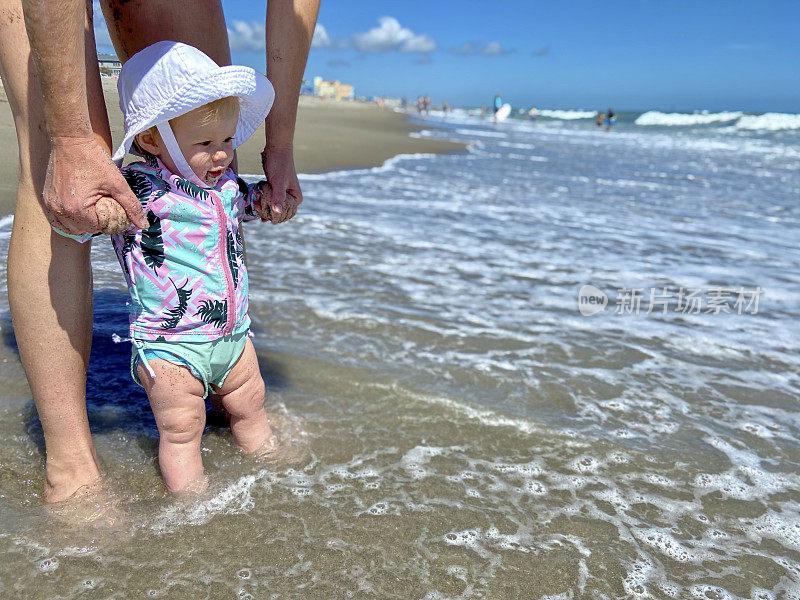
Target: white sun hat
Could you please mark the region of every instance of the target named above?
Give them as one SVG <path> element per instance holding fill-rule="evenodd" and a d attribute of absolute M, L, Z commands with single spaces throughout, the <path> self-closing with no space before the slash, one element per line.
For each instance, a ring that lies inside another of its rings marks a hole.
<path fill-rule="evenodd" d="M 124 116 L 125 138 L 112 157 L 119 166 L 130 148 L 135 136 L 151 127 L 156 126 L 182 176 L 204 186 L 189 167 L 178 147 L 168 121 L 220 98 L 237 95 L 240 102 L 239 118 L 233 141 L 234 149 L 245 142 L 264 121 L 274 101 L 274 89 L 267 77 L 246 66 L 219 66 L 209 57 L 193 46 L 173 41 L 162 41 L 147 47 L 135 54 L 123 65 L 118 82 L 120 106 Z"/>

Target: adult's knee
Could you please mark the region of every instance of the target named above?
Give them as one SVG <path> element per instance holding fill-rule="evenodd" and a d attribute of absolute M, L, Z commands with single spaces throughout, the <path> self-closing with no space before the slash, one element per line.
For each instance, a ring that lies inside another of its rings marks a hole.
<path fill-rule="evenodd" d="M 205 411 L 204 406 L 201 408 L 194 408 L 180 407 L 167 410 L 159 416 L 157 423 L 160 435 L 163 441 L 174 444 L 187 444 L 198 440 L 202 435 L 205 424 Z"/>

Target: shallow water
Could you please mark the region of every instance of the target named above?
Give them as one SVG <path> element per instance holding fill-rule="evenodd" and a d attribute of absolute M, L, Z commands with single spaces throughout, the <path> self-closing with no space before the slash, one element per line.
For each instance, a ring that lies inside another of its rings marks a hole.
<path fill-rule="evenodd" d="M 237 455 L 224 428 L 208 427 L 203 456 L 212 481 L 210 492 L 192 501 L 168 498 L 156 470 L 156 430 L 143 393 L 128 380 L 128 350 L 109 341 L 126 326 L 122 278 L 107 244 L 95 243 L 96 323 L 88 396 L 90 423 L 109 480 L 95 502 L 48 511 L 39 498 L 43 476 L 41 434 L 15 354 L 8 348 L 0 358 L 0 382 L 8 392 L 2 404 L 0 463 L 0 595 L 4 598 L 707 598 L 800 598 L 800 381 L 800 253 L 797 242 L 800 146 L 778 138 L 672 131 L 596 131 L 589 127 L 510 122 L 496 128 L 466 118 L 439 123 L 418 135 L 473 141 L 470 151 L 461 155 L 399 158 L 378 169 L 304 177 L 305 204 L 290 225 L 247 228 L 255 343 L 269 388 L 268 403 L 282 439 L 281 452 L 263 465 Z M 707 300 L 713 288 L 762 289 L 757 311 L 676 313 L 675 295 L 679 287 L 700 289 Z M 610 297 L 606 310 L 587 318 L 578 311 L 578 290 L 591 283 Z M 642 288 L 640 314 L 617 314 L 620 288 Z M 651 286 L 672 295 L 666 311 L 646 312 Z M 4 252 L 11 223 L 3 221 L 0 237 Z"/>

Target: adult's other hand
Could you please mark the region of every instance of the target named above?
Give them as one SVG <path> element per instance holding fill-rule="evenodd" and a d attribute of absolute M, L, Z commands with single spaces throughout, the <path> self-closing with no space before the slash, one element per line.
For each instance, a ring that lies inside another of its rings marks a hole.
<path fill-rule="evenodd" d="M 149 226 L 139 201 L 133 193 L 109 156 L 92 138 L 54 138 L 43 193 L 46 214 L 51 225 L 66 233 L 76 235 L 99 232 L 110 233 L 125 230 L 128 220 L 141 229 Z"/>
<path fill-rule="evenodd" d="M 271 222 L 275 224 L 290 220 L 296 213 L 297 209 L 303 198 L 296 172 L 293 159 L 293 147 L 274 148 L 267 146 L 262 153 L 262 161 L 264 172 L 269 184 L 264 190 L 263 198 L 270 207 Z"/>

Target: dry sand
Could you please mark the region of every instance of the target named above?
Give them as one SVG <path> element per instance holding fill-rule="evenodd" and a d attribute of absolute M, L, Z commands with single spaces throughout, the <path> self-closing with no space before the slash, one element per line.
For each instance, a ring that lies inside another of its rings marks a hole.
<path fill-rule="evenodd" d="M 417 128 L 406 122 L 404 116 L 371 104 L 329 101 L 304 97 L 300 99 L 295 140 L 295 160 L 298 173 L 313 173 L 340 169 L 378 166 L 393 156 L 403 153 L 442 153 L 459 151 L 464 148 L 463 144 L 411 138 L 408 134 Z M 17 172 L 17 149 L 15 129 L 9 105 L 0 86 L 0 216 L 12 213 L 16 194 Z M 264 145 L 263 126 L 238 152 L 239 169 L 240 173 L 261 174 L 260 153 Z M 115 80 L 107 79 L 103 82 L 114 142 L 121 141 L 123 130 Z"/>

